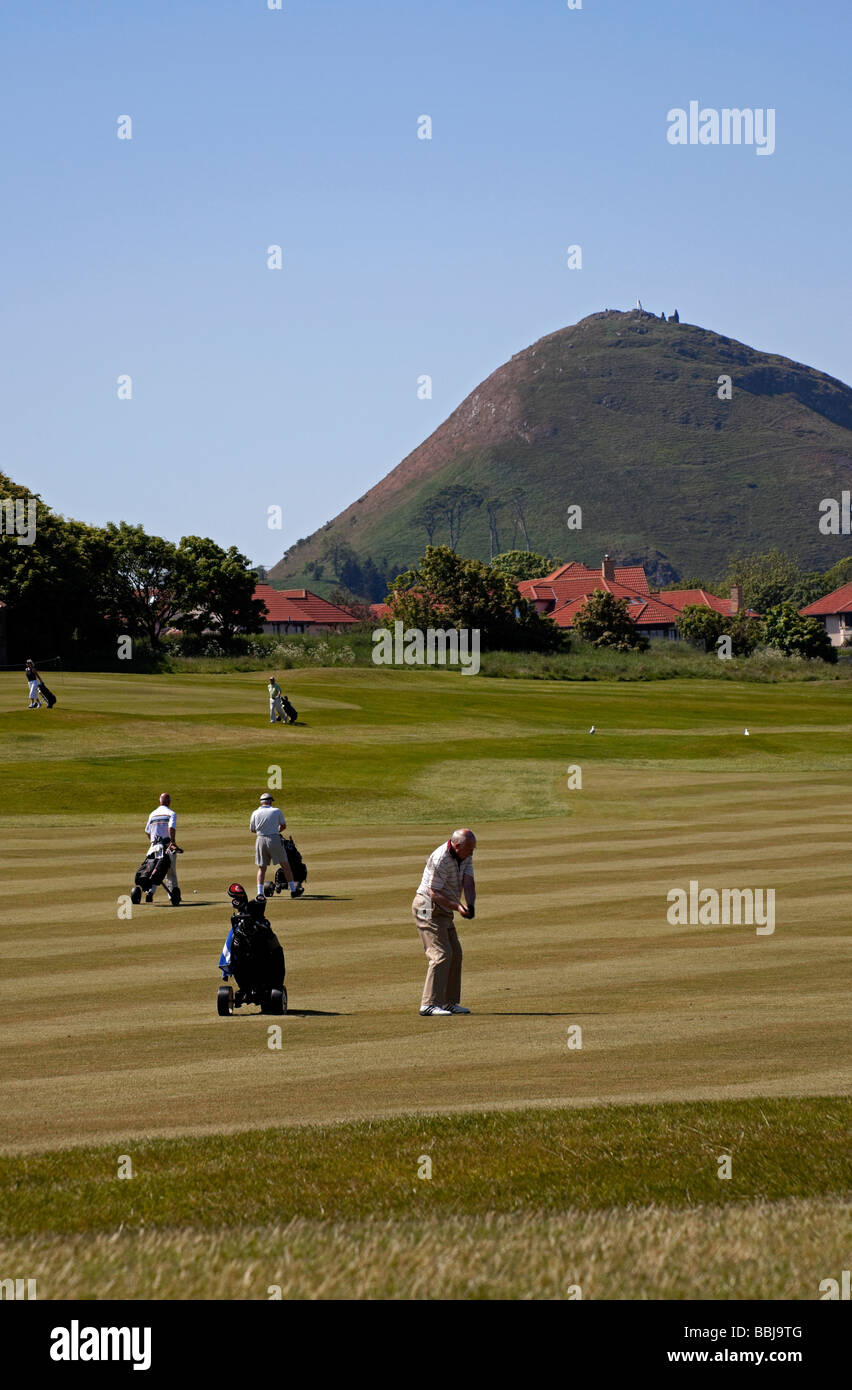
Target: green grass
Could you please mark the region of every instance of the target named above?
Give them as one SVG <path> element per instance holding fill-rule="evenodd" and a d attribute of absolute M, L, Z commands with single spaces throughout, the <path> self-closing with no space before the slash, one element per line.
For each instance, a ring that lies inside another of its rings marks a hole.
<path fill-rule="evenodd" d="M 817 1297 L 818 1280 L 846 1267 L 842 1151 L 847 1106 L 848 922 L 843 826 L 852 761 L 850 704 L 841 685 L 829 683 L 489 681 L 433 672 L 357 668 L 292 671 L 287 680 L 301 723 L 271 730 L 259 675 L 61 675 L 54 712 L 28 713 L 18 676 L 0 677 L 0 729 L 4 750 L 4 838 L 0 1063 L 0 1263 L 39 1278 L 39 1297 L 266 1297 L 269 1284 L 291 1297 L 561 1297 L 577 1281 L 587 1297 Z M 268 1048 L 269 1019 L 251 1011 L 226 1020 L 215 1015 L 216 962 L 227 925 L 226 883 L 253 878 L 248 816 L 274 764 L 284 771 L 280 798 L 310 868 L 307 896 L 269 908 L 287 955 L 290 1004 L 279 1051 Z M 417 1012 L 424 962 L 409 910 L 425 856 L 455 823 L 477 829 L 478 916 L 464 928 L 466 1018 L 422 1020 Z M 142 906 L 120 919 L 116 907 L 141 856 L 144 818 L 165 786 L 178 807 L 185 907 Z M 669 926 L 666 891 L 687 881 L 775 887 L 777 932 Z M 733 1154 L 732 1180 L 716 1177 L 721 1152 Z M 136 1176 L 117 1179 L 120 1154 L 130 1154 Z M 568 1050 L 567 1029 L 582 1026 L 583 1049 Z M 416 1177 L 421 1154 L 433 1159 L 432 1180 Z M 579 765 L 583 787 L 571 790 L 566 769 Z"/>
<path fill-rule="evenodd" d="M 341 1221 L 503 1213 L 605 1210 L 609 1207 L 660 1204 L 673 1208 L 841 1195 L 849 1190 L 850 1101 L 836 1097 L 638 1106 L 616 1106 L 410 1117 L 332 1126 L 310 1126 L 170 1141 L 127 1141 L 135 1176 L 119 1180 L 115 1145 L 0 1158 L 0 1188 L 13 1197 L 0 1210 L 0 1233 L 7 1239 L 44 1231 L 60 1234 L 178 1226 L 210 1230 L 223 1224 L 223 1200 L 233 1223 L 260 1224 L 298 1219 Z M 718 1178 L 718 1155 L 732 1155 L 732 1179 Z M 424 1155 L 432 1161 L 432 1179 L 417 1178 Z"/>
<path fill-rule="evenodd" d="M 151 788 L 168 783 L 174 796 L 206 814 L 229 814 L 266 784 L 269 766 L 282 766 L 288 805 L 304 824 L 357 823 L 368 805 L 371 824 L 429 820 L 443 815 L 447 766 L 463 756 L 466 775 L 454 780 L 454 817 L 488 816 L 491 809 L 514 819 L 571 810 L 576 803 L 563 784 L 568 765 L 675 766 L 703 771 L 711 762 L 729 772 L 787 768 L 791 776 L 852 764 L 847 741 L 852 722 L 846 689 L 831 682 L 782 686 L 695 680 L 626 688 L 618 681 L 567 685 L 561 681 L 488 680 L 429 670 L 403 671 L 375 667 L 290 672 L 286 687 L 301 716 L 298 725 L 269 728 L 264 681 L 257 675 L 64 675 L 56 681 L 57 709 L 33 713 L 25 709 L 20 678 L 0 677 L 0 724 L 3 730 L 5 807 L 16 817 L 40 816 L 48 797 L 51 815 L 74 814 L 83 798 L 91 814 L 109 814 L 128 787 Z"/>
<path fill-rule="evenodd" d="M 0 1262 L 37 1279 L 40 1298 L 412 1298 L 443 1299 L 680 1298 L 818 1298 L 820 1280 L 848 1263 L 849 1101 L 826 1098 L 659 1106 L 616 1106 L 414 1118 L 125 1145 L 134 1176 L 119 1179 L 115 1146 L 1 1159 Z M 717 1177 L 721 1154 L 732 1156 L 731 1179 Z"/>

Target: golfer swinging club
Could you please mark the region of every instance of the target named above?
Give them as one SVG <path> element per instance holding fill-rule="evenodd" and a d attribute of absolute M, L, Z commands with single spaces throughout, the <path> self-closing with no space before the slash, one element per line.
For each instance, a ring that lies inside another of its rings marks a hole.
<path fill-rule="evenodd" d="M 462 950 L 453 921 L 453 913 L 457 911 L 466 919 L 473 919 L 476 893 L 472 859 L 477 840 L 471 829 L 455 830 L 449 840 L 430 855 L 423 872 L 420 886 L 412 904 L 412 912 L 428 961 L 428 966 L 420 1010 L 421 1016 L 445 1016 L 471 1013 L 460 1003 Z M 463 893 L 466 905 L 461 900 Z"/>

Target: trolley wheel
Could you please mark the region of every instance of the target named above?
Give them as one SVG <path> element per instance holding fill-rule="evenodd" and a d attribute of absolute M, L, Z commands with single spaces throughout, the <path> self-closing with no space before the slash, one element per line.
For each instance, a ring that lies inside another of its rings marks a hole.
<path fill-rule="evenodd" d="M 232 1016 L 234 1009 L 234 992 L 232 987 L 225 985 L 221 985 L 218 990 L 217 1001 L 217 1011 L 220 1016 Z"/>
<path fill-rule="evenodd" d="M 142 890 L 139 885 L 135 885 L 131 890 L 130 895 L 131 904 L 137 905 L 141 903 L 142 895 Z"/>
<path fill-rule="evenodd" d="M 281 989 L 271 989 L 269 997 L 269 1013 L 276 1015 L 284 1015 L 287 1011 L 287 992 L 283 985 Z"/>

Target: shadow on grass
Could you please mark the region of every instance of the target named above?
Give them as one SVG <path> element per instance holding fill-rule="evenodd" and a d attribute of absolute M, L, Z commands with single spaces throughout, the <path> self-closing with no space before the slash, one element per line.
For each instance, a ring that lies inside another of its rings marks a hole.
<path fill-rule="evenodd" d="M 476 1009 L 476 1017 L 496 1016 L 513 1017 L 591 1017 L 600 1016 L 600 1012 L 574 1011 L 554 1011 L 550 1012 L 538 1011 L 485 1011 Z"/>
<path fill-rule="evenodd" d="M 286 1014 L 276 1015 L 265 1013 L 255 1006 L 246 1007 L 242 1006 L 229 1017 L 246 1019 L 265 1018 L 279 1019 L 289 1017 L 337 1017 L 342 1016 L 339 1012 L 296 1008 L 288 1007 Z"/>

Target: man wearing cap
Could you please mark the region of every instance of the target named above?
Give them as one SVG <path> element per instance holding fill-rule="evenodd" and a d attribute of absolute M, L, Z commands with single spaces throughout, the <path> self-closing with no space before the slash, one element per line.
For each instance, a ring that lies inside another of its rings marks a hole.
<path fill-rule="evenodd" d="M 151 848 L 161 844 L 170 866 L 163 882 L 172 906 L 179 906 L 181 898 L 176 871 L 177 855 L 179 851 L 175 839 L 177 815 L 171 808 L 170 794 L 164 793 L 159 796 L 158 806 L 151 812 L 146 823 L 145 832 L 150 838 Z M 146 903 L 152 902 L 156 891 L 156 886 L 146 892 Z"/>
<path fill-rule="evenodd" d="M 292 880 L 292 871 L 283 846 L 281 833 L 286 827 L 286 821 L 280 809 L 274 807 L 272 793 L 264 792 L 260 797 L 260 805 L 252 814 L 250 821 L 250 831 L 256 835 L 256 853 L 258 896 L 262 895 L 266 869 L 270 863 L 283 865 L 287 876 L 291 899 L 303 895 L 304 887 Z"/>
<path fill-rule="evenodd" d="M 472 859 L 477 840 L 471 829 L 463 828 L 455 831 L 447 842 L 441 845 L 429 856 L 411 909 L 428 961 L 428 966 L 420 1010 L 421 1016 L 448 1016 L 454 1014 L 468 1014 L 470 1010 L 460 1005 L 462 950 L 453 921 L 453 913 L 458 911 L 464 919 L 473 919 L 476 893 Z"/>

